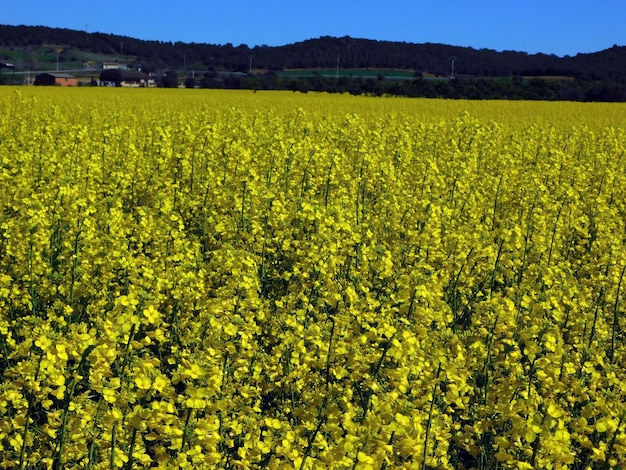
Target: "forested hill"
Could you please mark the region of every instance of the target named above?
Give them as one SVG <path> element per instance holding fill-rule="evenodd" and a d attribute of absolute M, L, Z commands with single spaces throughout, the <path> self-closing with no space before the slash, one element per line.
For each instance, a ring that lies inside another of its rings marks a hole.
<path fill-rule="evenodd" d="M 406 68 L 438 75 L 449 75 L 451 71 L 451 58 L 455 58 L 455 69 L 458 76 L 548 76 L 565 75 L 578 78 L 598 80 L 626 78 L 626 47 L 616 47 L 592 54 L 578 54 L 577 56 L 560 58 L 554 55 L 538 54 L 531 55 L 521 52 L 508 51 L 498 52 L 493 50 L 451 46 L 440 44 L 415 44 L 400 42 L 377 41 L 364 39 L 322 37 L 290 45 L 268 49 L 265 54 L 261 48 L 259 56 L 273 64 L 285 63 L 287 67 L 334 67 L 338 56 L 341 67 L 352 68 Z"/>
<path fill-rule="evenodd" d="M 342 69 L 359 68 L 404 69 L 414 71 L 418 74 L 450 75 L 452 58 L 455 63 L 455 71 L 458 77 L 565 76 L 586 80 L 612 81 L 622 83 L 626 80 L 626 47 L 615 46 L 595 53 L 561 57 L 545 54 L 529 54 L 522 52 L 467 48 L 436 44 L 419 44 L 370 40 L 366 39 L 323 37 L 277 47 L 226 44 L 222 45 L 141 40 L 123 36 L 35 26 L 0 26 L 0 61 L 14 61 L 17 68 L 26 60 L 10 51 L 48 45 L 63 46 L 60 60 L 69 60 L 73 52 L 80 51 L 103 55 L 122 56 L 147 70 L 194 68 L 200 70 L 215 69 L 246 72 L 250 69 L 275 71 L 298 68 L 333 68 L 339 65 Z M 45 64 L 30 64 L 43 68 Z M 53 60 L 60 54 L 57 49 Z"/>

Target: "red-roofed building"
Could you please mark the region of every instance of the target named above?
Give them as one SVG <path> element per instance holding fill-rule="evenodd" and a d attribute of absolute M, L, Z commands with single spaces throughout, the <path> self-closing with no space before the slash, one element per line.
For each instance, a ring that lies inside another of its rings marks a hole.
<path fill-rule="evenodd" d="M 41 73 L 43 74 L 38 74 L 35 78 L 34 84 L 37 85 L 50 86 L 54 85 L 63 86 L 78 86 L 78 79 L 72 75 L 61 73 Z"/>

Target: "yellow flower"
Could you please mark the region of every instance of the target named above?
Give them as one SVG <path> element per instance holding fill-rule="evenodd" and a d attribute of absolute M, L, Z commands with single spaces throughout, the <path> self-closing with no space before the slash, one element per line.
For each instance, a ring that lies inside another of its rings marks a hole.
<path fill-rule="evenodd" d="M 534 469 L 533 465 L 529 464 L 530 463 L 518 461 L 516 464 L 516 468 L 519 470 L 532 470 Z"/>
<path fill-rule="evenodd" d="M 237 328 L 231 323 L 227 323 L 223 328 L 223 330 L 227 335 L 232 336 L 236 335 L 237 333 Z"/>
<path fill-rule="evenodd" d="M 135 383 L 138 389 L 145 390 L 147 390 L 151 388 L 152 382 L 150 378 L 145 375 L 141 374 L 143 375 L 136 376 L 135 379 Z"/>
<path fill-rule="evenodd" d="M 65 377 L 61 374 L 57 374 L 52 377 L 52 384 L 56 386 L 61 386 L 65 385 Z"/>
<path fill-rule="evenodd" d="M 143 310 L 143 314 L 144 316 L 147 320 L 149 324 L 157 324 L 161 316 L 160 312 L 153 306 L 151 304 L 148 308 L 144 309 Z"/>
<path fill-rule="evenodd" d="M 156 390 L 160 392 L 163 392 L 165 388 L 169 385 L 169 381 L 164 377 L 160 375 L 156 376 L 152 385 L 152 387 Z"/>
<path fill-rule="evenodd" d="M 45 336 L 41 336 L 36 340 L 35 341 L 35 345 L 39 347 L 45 352 L 49 349 L 53 342 L 52 340 Z"/>
<path fill-rule="evenodd" d="M 269 428 L 276 429 L 281 429 L 282 425 L 281 421 L 277 419 L 273 418 L 265 418 L 264 422 Z"/>

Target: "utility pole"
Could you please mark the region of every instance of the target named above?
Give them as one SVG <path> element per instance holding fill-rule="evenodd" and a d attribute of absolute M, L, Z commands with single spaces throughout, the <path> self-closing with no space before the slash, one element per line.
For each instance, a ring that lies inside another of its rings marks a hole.
<path fill-rule="evenodd" d="M 453 56 L 451 58 L 450 56 L 451 64 L 451 77 L 449 78 L 453 79 L 455 78 L 454 75 L 454 65 L 457 58 Z"/>
<path fill-rule="evenodd" d="M 336 64 L 336 78 L 337 82 L 339 78 L 339 59 L 340 59 L 339 55 L 337 55 Z"/>

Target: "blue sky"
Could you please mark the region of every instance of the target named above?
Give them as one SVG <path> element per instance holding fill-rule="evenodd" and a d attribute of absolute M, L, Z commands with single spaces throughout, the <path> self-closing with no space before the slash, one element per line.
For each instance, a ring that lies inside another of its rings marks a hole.
<path fill-rule="evenodd" d="M 496 0 L 388 0 L 384 1 L 300 0 L 237 0 L 223 1 L 201 0 L 135 0 L 127 1 L 95 0 L 65 0 L 61 2 L 46 0 L 0 0 L 0 24 L 17 25 L 40 25 L 123 35 L 141 39 L 219 44 L 282 45 L 326 35 L 420 43 L 429 42 L 471 47 L 555 54 L 559 56 L 598 51 L 616 45 L 626 45 L 626 0 L 528 0 L 518 1 Z"/>

